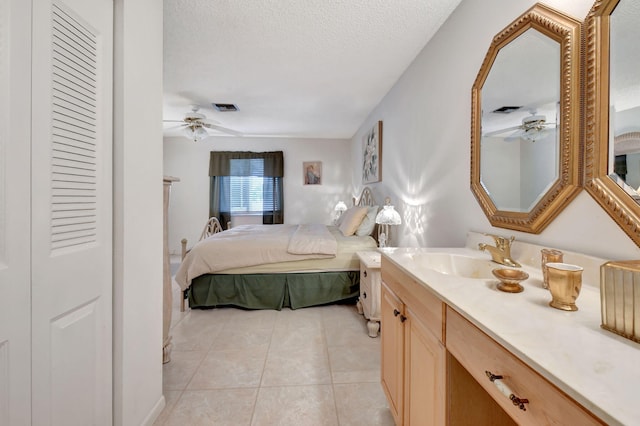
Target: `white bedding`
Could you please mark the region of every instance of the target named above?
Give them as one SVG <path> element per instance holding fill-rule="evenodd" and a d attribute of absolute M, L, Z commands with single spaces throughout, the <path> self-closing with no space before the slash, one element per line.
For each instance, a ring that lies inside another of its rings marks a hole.
<path fill-rule="evenodd" d="M 242 225 L 214 235 L 197 243 L 186 256 L 176 274 L 176 281 L 183 291 L 189 286 L 192 279 L 204 274 L 213 273 L 235 273 L 278 272 L 336 270 L 354 270 L 355 251 L 375 249 L 376 245 L 372 237 L 345 237 L 333 226 L 311 224 L 313 225 Z M 317 259 L 327 259 L 318 265 Z"/>

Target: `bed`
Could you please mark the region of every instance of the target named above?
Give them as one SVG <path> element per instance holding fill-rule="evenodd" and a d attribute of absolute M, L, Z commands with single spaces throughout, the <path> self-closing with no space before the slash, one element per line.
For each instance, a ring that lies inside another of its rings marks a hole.
<path fill-rule="evenodd" d="M 369 188 L 364 188 L 352 207 L 341 216 L 342 221 L 334 225 L 307 224 L 295 225 L 243 225 L 213 234 L 196 243 L 184 257 L 175 278 L 191 308 L 213 308 L 223 306 L 233 306 L 250 309 L 280 309 L 287 307 L 293 309 L 334 303 L 355 302 L 359 294 L 359 263 L 356 252 L 376 249 L 375 231 L 375 218 L 378 208 Z"/>

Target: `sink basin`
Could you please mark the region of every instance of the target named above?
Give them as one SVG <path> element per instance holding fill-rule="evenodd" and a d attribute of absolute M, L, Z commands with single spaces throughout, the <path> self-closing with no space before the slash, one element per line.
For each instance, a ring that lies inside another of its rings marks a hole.
<path fill-rule="evenodd" d="M 488 259 L 477 258 L 460 254 L 435 252 L 429 253 L 416 253 L 411 257 L 422 267 L 431 269 L 443 274 L 457 276 L 465 278 L 486 279 L 494 278 L 492 270 L 500 266 Z"/>

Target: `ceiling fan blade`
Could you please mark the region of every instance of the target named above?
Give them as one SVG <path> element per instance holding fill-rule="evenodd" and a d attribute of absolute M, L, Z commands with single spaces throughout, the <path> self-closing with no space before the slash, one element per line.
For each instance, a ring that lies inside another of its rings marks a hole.
<path fill-rule="evenodd" d="M 205 127 L 211 129 L 220 131 L 220 132 L 236 136 L 244 136 L 244 134 L 240 132 L 220 126 L 214 124 L 206 123 L 202 123 L 203 127 Z"/>
<path fill-rule="evenodd" d="M 178 130 L 187 127 L 187 125 L 183 123 L 181 124 L 169 126 L 165 126 L 163 130 L 166 131 Z"/>
<path fill-rule="evenodd" d="M 489 132 L 488 132 L 482 135 L 485 137 L 490 137 L 500 135 L 504 133 L 523 128 L 521 127 L 523 126 L 519 125 L 517 126 L 514 126 L 502 129 Z"/>

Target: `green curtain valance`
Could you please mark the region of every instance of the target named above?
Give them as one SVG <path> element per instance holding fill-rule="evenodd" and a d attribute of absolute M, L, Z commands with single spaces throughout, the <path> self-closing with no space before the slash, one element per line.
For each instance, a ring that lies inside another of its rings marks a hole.
<path fill-rule="evenodd" d="M 264 177 L 284 177 L 283 155 L 283 151 L 265 152 L 222 151 L 212 151 L 210 154 L 210 159 L 209 176 L 231 176 L 231 160 L 236 159 L 256 159 L 260 158 L 264 159 Z"/>

